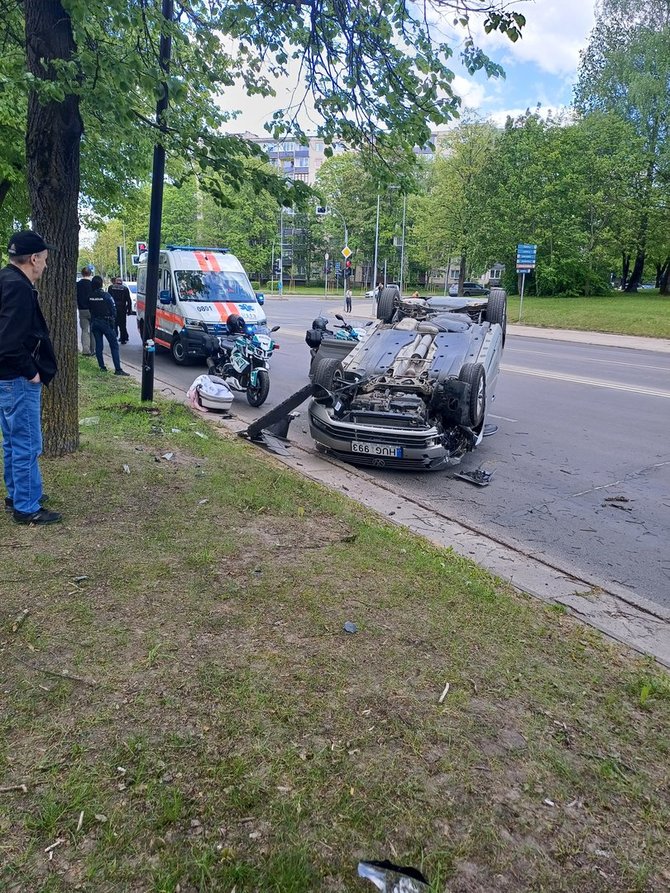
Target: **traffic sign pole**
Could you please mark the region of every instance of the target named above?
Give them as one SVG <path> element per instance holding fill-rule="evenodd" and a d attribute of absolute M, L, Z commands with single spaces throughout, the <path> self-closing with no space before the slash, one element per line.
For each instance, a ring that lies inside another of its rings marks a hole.
<path fill-rule="evenodd" d="M 537 245 L 531 244 L 519 244 L 517 248 L 516 270 L 521 276 L 520 301 L 519 314 L 519 322 L 521 322 L 525 287 L 525 281 L 526 275 L 534 270 L 536 266 Z"/>

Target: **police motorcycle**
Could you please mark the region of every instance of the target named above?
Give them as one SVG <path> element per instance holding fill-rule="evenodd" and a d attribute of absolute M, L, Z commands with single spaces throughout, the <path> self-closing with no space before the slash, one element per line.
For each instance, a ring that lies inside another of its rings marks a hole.
<path fill-rule="evenodd" d="M 281 327 L 275 325 L 268 334 L 260 332 L 248 332 L 244 318 L 237 314 L 231 314 L 227 320 L 228 335 L 208 335 L 206 339 L 207 365 L 209 374 L 221 378 L 232 390 L 245 392 L 248 403 L 255 408 L 261 406 L 268 397 L 270 385 L 269 362 L 274 352 L 279 346 L 270 335 Z"/>
<path fill-rule="evenodd" d="M 307 330 L 305 340 L 310 349 L 310 375 L 313 374 L 317 353 L 320 359 L 329 356 L 344 357 L 352 348 L 355 344 L 366 339 L 368 335 L 366 328 L 374 323 L 369 321 L 364 328 L 351 326 L 339 313 L 334 316 L 342 324 L 334 327 L 335 331 L 328 328 L 329 321 L 324 317 L 319 317 L 313 320 L 311 329 Z"/>

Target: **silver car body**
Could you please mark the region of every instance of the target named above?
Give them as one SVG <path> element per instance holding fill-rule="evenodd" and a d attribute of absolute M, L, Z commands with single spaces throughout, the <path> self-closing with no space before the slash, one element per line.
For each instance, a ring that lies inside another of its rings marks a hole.
<path fill-rule="evenodd" d="M 458 312 L 453 312 L 454 299 L 423 301 L 405 300 L 401 303 L 406 315 L 391 324 L 379 323 L 364 342 L 355 345 L 342 361 L 330 395 L 323 391 L 312 400 L 309 407 L 310 432 L 318 446 L 346 461 L 380 467 L 435 470 L 458 463 L 464 454 L 481 443 L 487 413 L 495 396 L 504 341 L 501 325 L 479 320 L 474 311 L 482 302 L 462 301 Z M 465 366 L 483 368 L 485 384 L 484 406 L 477 423 L 472 425 L 472 416 L 466 417 L 471 392 L 461 376 Z"/>

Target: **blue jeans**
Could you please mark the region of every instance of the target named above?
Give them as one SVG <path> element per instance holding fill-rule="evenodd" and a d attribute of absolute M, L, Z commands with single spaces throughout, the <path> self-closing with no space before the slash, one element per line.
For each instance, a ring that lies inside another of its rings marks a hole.
<path fill-rule="evenodd" d="M 42 494 L 42 482 L 38 461 L 42 451 L 41 408 L 42 384 L 29 382 L 25 377 L 8 380 L 0 380 L 0 425 L 3 437 L 4 479 L 8 495 L 13 501 L 15 510 L 24 513 L 32 513 L 39 510 Z"/>
<path fill-rule="evenodd" d="M 95 338 L 95 351 L 97 360 L 100 368 L 104 370 L 105 366 L 103 356 L 103 334 L 107 339 L 109 344 L 115 371 L 121 371 L 119 345 L 115 330 L 115 324 L 98 319 L 93 319 L 91 325 L 91 329 Z"/>

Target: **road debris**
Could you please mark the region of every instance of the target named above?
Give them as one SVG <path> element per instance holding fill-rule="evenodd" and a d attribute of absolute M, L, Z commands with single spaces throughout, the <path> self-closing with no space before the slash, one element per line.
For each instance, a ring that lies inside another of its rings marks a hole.
<path fill-rule="evenodd" d="M 442 692 L 438 701 L 438 704 L 442 704 L 444 701 L 450 689 L 450 684 L 451 683 L 447 682 Z"/>

